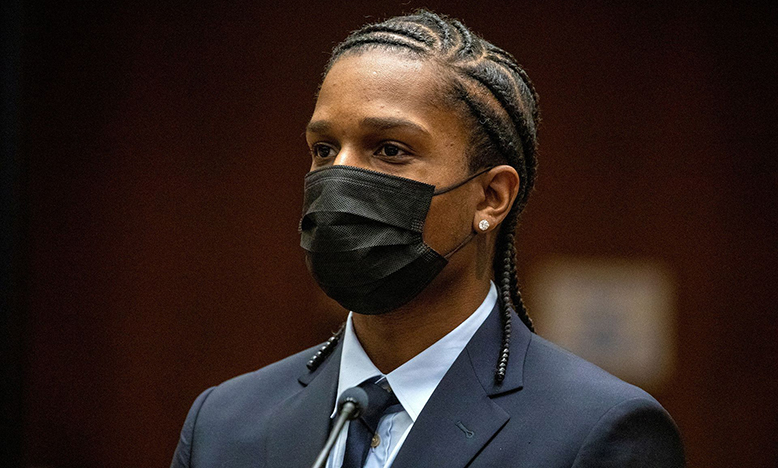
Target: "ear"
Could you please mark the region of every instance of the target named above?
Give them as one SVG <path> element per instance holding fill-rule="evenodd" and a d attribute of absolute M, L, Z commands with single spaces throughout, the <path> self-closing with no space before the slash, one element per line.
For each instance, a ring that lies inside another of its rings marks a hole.
<path fill-rule="evenodd" d="M 495 230 L 508 214 L 517 196 L 521 181 L 517 172 L 514 168 L 508 165 L 501 165 L 493 168 L 480 179 L 483 192 L 483 197 L 477 206 L 473 221 L 473 228 L 476 233 L 486 233 Z M 486 223 L 482 223 L 485 219 Z"/>

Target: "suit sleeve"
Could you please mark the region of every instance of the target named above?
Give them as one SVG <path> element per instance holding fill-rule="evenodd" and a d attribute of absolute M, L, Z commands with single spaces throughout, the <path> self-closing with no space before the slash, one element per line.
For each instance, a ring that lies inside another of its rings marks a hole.
<path fill-rule="evenodd" d="M 171 468 L 191 468 L 191 463 L 192 447 L 195 425 L 201 408 L 206 399 L 214 388 L 212 387 L 200 394 L 194 402 L 190 409 L 181 432 L 179 441 L 171 463 Z"/>
<path fill-rule="evenodd" d="M 618 467 L 655 468 L 680 468 L 686 466 L 683 447 L 678 429 L 668 413 L 655 401 L 644 398 L 638 398 L 625 401 L 613 407 L 601 417 L 589 433 L 581 447 L 571 468 L 614 468 Z"/>

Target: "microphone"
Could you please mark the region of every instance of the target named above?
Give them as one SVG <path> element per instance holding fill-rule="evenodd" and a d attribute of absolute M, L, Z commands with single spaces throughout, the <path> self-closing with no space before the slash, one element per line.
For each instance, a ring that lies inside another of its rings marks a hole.
<path fill-rule="evenodd" d="M 356 418 L 364 412 L 368 406 L 368 395 L 361 387 L 351 387 L 344 391 L 338 401 L 338 415 L 328 438 L 324 446 L 311 468 L 323 468 L 330 453 L 346 421 L 351 420 Z"/>

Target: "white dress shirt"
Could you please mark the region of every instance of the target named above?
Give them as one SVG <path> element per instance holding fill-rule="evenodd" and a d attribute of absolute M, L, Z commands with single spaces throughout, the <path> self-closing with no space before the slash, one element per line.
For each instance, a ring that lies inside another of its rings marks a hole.
<path fill-rule="evenodd" d="M 432 394 L 448 370 L 492 310 L 497 300 L 497 290 L 492 282 L 489 292 L 480 306 L 464 321 L 456 328 L 432 345 L 388 374 L 381 373 L 366 354 L 354 332 L 351 312 L 348 317 L 344 335 L 336 402 L 345 390 L 358 385 L 372 376 L 380 376 L 387 382 L 405 410 L 381 417 L 377 430 L 380 440 L 379 445 L 369 451 L 364 468 L 389 468 L 416 420 Z M 340 468 L 343 462 L 348 428 L 348 423 L 341 432 L 327 462 L 327 468 Z M 337 412 L 337 402 L 331 416 L 334 418 Z"/>

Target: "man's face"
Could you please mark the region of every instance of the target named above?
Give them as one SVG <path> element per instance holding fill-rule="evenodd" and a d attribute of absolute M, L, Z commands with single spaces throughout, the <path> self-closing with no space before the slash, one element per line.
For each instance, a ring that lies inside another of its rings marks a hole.
<path fill-rule="evenodd" d="M 470 135 L 459 115 L 439 98 L 437 90 L 442 89 L 440 71 L 429 63 L 382 51 L 371 51 L 360 54 L 349 54 L 337 60 L 328 73 L 321 87 L 315 109 L 306 133 L 306 138 L 312 154 L 311 170 L 337 165 L 353 166 L 416 180 L 442 188 L 464 179 L 468 173 L 466 155 Z M 471 231 L 477 195 L 477 184 L 467 184 L 455 191 L 433 198 L 424 231 L 424 239 L 436 252 L 445 253 L 456 247 Z"/>

